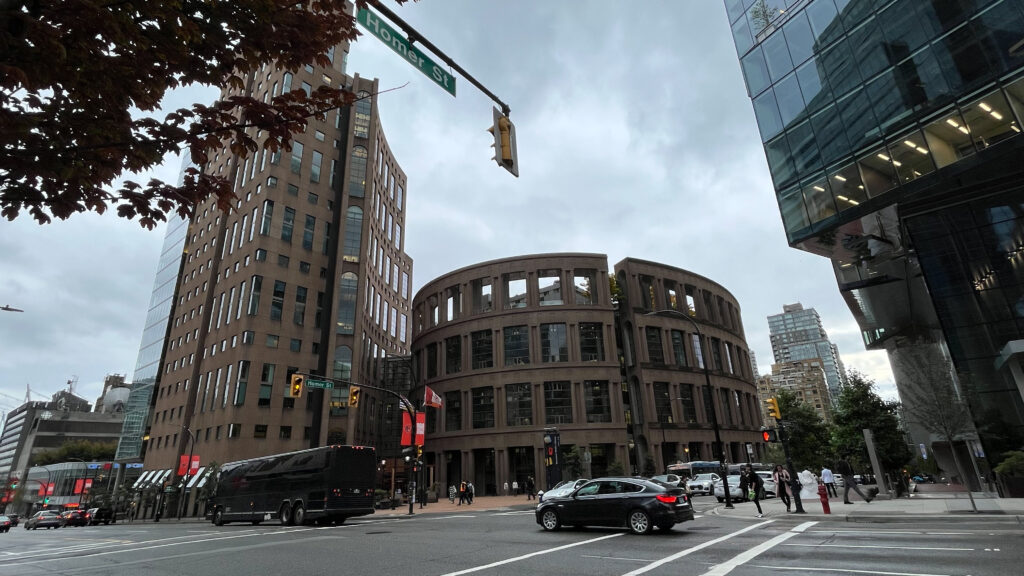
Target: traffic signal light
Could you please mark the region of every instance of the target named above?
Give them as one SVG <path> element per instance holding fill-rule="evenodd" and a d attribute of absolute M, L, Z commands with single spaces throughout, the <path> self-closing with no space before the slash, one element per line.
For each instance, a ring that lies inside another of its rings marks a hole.
<path fill-rule="evenodd" d="M 291 375 L 289 394 L 289 397 L 293 398 L 297 398 L 301 397 L 304 385 L 304 376 L 296 373 Z"/>
<path fill-rule="evenodd" d="M 487 130 L 494 136 L 494 143 L 495 155 L 492 159 L 515 176 L 518 177 L 518 166 L 515 131 L 514 123 L 505 115 L 494 106 L 493 111 L 493 126 Z"/>
<path fill-rule="evenodd" d="M 762 428 L 762 436 L 764 441 L 772 443 L 778 442 L 777 433 L 775 429 Z"/>
<path fill-rule="evenodd" d="M 777 398 L 772 397 L 765 400 L 765 402 L 768 406 L 768 412 L 770 416 L 778 420 L 781 419 L 781 413 L 779 408 Z"/>
<path fill-rule="evenodd" d="M 416 457 L 418 461 L 422 458 L 423 450 L 422 446 L 417 446 L 416 449 Z"/>
<path fill-rule="evenodd" d="M 361 391 L 360 387 L 354 386 L 350 386 L 349 393 L 349 403 L 348 401 L 349 408 L 356 408 L 358 405 Z"/>

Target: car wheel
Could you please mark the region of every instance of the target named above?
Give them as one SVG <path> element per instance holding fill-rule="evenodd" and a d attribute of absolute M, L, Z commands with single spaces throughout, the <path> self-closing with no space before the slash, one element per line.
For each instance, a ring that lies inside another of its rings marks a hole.
<path fill-rule="evenodd" d="M 650 517 L 644 510 L 636 509 L 629 513 L 628 523 L 630 530 L 635 534 L 644 534 L 649 533 L 652 527 Z"/>
<path fill-rule="evenodd" d="M 215 526 L 224 526 L 224 518 L 223 509 L 218 508 L 214 513 L 213 522 Z"/>
<path fill-rule="evenodd" d="M 548 531 L 554 531 L 560 529 L 561 523 L 558 514 L 554 509 L 548 508 L 542 512 L 541 519 L 541 523 L 544 529 Z"/>
<path fill-rule="evenodd" d="M 304 507 L 301 503 L 297 503 L 293 509 L 292 514 L 293 523 L 296 525 L 303 525 L 305 521 L 305 512 Z"/>
<path fill-rule="evenodd" d="M 283 503 L 279 512 L 280 524 L 286 526 L 292 524 L 291 508 L 287 503 Z"/>

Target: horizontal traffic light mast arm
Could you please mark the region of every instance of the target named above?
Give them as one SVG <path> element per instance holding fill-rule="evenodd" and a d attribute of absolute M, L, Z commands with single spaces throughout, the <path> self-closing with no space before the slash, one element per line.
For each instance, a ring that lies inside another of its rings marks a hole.
<path fill-rule="evenodd" d="M 386 393 L 398 398 L 400 402 L 404 401 L 407 402 L 407 411 L 411 414 L 415 414 L 416 410 L 408 399 L 394 391 L 381 387 L 370 385 L 357 383 L 347 380 L 327 377 L 320 375 L 313 375 L 297 372 L 292 374 L 300 375 L 307 379 L 311 378 L 315 380 L 325 380 L 330 381 L 336 384 L 340 384 L 357 387 L 363 389 L 372 389 Z"/>
<path fill-rule="evenodd" d="M 501 107 L 502 113 L 506 116 L 510 115 L 510 107 L 464 70 L 449 57 L 441 51 L 378 0 L 368 0 L 368 4 L 374 7 L 392 22 L 401 28 L 408 36 L 409 43 L 418 42 L 447 64 Z"/>

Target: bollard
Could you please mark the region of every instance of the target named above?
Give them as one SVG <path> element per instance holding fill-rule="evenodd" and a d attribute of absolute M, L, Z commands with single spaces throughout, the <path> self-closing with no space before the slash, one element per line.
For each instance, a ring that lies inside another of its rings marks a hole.
<path fill-rule="evenodd" d="M 829 499 L 826 486 L 823 484 L 818 484 L 818 493 L 822 506 L 824 514 L 830 514 L 830 510 Z"/>

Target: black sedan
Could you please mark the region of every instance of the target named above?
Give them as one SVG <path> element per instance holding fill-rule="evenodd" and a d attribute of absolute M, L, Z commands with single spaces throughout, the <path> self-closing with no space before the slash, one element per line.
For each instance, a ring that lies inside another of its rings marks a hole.
<path fill-rule="evenodd" d="M 536 507 L 536 520 L 546 531 L 558 530 L 562 525 L 581 526 L 626 526 L 635 534 L 648 533 L 655 526 L 663 530 L 670 530 L 675 524 L 694 519 L 694 514 L 689 498 L 684 489 L 665 485 L 645 479 L 624 477 L 594 479 L 571 493 L 547 498 Z"/>

